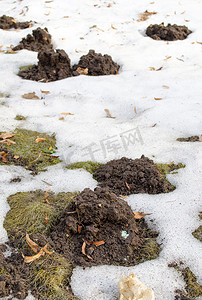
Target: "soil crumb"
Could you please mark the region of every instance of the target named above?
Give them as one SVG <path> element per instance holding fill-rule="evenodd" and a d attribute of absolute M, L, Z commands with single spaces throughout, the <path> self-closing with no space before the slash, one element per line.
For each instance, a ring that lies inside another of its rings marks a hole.
<path fill-rule="evenodd" d="M 56 51 L 51 49 L 52 50 L 44 50 L 39 52 L 38 55 L 38 61 L 39 59 L 38 65 L 34 65 L 26 70 L 23 70 L 18 73 L 19 76 L 25 79 L 43 82 L 47 82 L 59 80 L 72 76 L 72 72 L 70 64 L 70 60 L 68 56 L 64 50 L 61 50 L 57 49 Z"/>
<path fill-rule="evenodd" d="M 153 161 L 143 155 L 142 155 L 140 159 L 135 159 L 135 160 L 124 157 L 120 159 L 116 160 L 112 160 L 105 164 L 101 166 L 96 170 L 94 174 L 94 178 L 99 182 L 99 187 L 108 187 L 113 192 L 117 195 L 127 195 L 141 193 L 155 194 L 162 193 L 166 193 L 174 190 L 176 188 L 170 184 L 166 179 L 165 174 L 161 173 L 160 169 L 155 165 Z"/>
<path fill-rule="evenodd" d="M 32 31 L 32 35 L 30 34 L 28 34 L 26 38 L 23 38 L 21 42 L 16 47 L 12 48 L 13 51 L 17 51 L 19 50 L 26 49 L 32 51 L 38 52 L 45 49 L 52 49 L 53 45 L 52 47 L 51 35 L 49 33 L 47 28 L 41 29 L 43 28 L 38 27 L 38 28 Z"/>
<path fill-rule="evenodd" d="M 173 25 L 169 24 L 166 26 L 164 26 L 164 23 L 159 24 L 161 25 L 156 24 L 152 25 L 149 25 L 146 30 L 146 34 L 153 39 L 158 40 L 173 41 L 178 40 L 182 40 L 186 39 L 188 35 L 192 33 L 191 29 L 190 31 L 186 26 L 179 26 L 175 24 Z"/>
<path fill-rule="evenodd" d="M 199 136 L 190 136 L 192 137 L 182 138 L 178 138 L 177 141 L 182 142 L 199 142 L 200 141 Z"/>
<path fill-rule="evenodd" d="M 9 16 L 4 15 L 0 17 L 0 28 L 4 30 L 7 30 L 12 28 L 17 29 L 24 29 L 28 28 L 32 26 L 30 22 L 17 22 L 13 17 L 9 17 Z"/>
<path fill-rule="evenodd" d="M 128 204 L 107 189 L 102 189 L 98 187 L 94 191 L 87 189 L 81 192 L 78 196 L 74 197 L 71 203 L 63 212 L 63 213 L 51 230 L 50 236 L 52 240 L 51 245 L 55 251 L 74 262 L 76 265 L 89 266 L 105 264 L 112 265 L 127 265 L 125 266 L 135 265 L 143 261 L 156 258 L 159 254 L 160 248 L 156 241 L 157 233 L 152 231 L 148 228 L 143 220 L 136 221 L 133 212 Z"/>
<path fill-rule="evenodd" d="M 106 54 L 104 55 L 97 53 L 93 50 L 89 50 L 89 52 L 87 55 L 83 55 L 80 59 L 78 64 L 73 66 L 74 75 L 80 75 L 82 70 L 85 75 L 84 70 L 86 70 L 86 75 L 95 76 L 117 74 L 118 70 L 119 70 L 120 66 L 112 60 L 112 57 Z"/>

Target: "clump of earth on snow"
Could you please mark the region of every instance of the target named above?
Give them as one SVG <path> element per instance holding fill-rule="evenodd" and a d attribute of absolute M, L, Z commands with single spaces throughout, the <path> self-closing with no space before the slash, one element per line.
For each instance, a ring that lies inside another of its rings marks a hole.
<path fill-rule="evenodd" d="M 150 230 L 143 220 L 136 220 L 133 211 L 126 201 L 119 198 L 107 189 L 98 188 L 93 191 L 89 189 L 85 189 L 77 196 L 73 198 L 71 203 L 67 207 L 57 221 L 55 226 L 52 227 L 50 237 L 52 241 L 50 243 L 54 250 L 68 258 L 77 265 L 88 266 L 106 264 L 111 265 L 124 265 L 128 266 L 137 264 L 144 261 L 156 258 L 160 252 L 160 248 L 156 241 L 157 233 Z"/>
<path fill-rule="evenodd" d="M 70 60 L 68 56 L 64 50 L 58 50 L 60 49 L 55 50 L 49 49 L 51 50 L 42 50 L 42 51 L 38 53 L 38 61 L 39 59 L 38 65 L 34 65 L 29 68 L 25 70 L 20 71 L 18 74 L 22 78 L 31 80 L 43 82 L 47 82 L 59 80 L 72 76 L 72 71 L 71 69 Z"/>
<path fill-rule="evenodd" d="M 119 65 L 115 63 L 109 55 L 105 55 L 97 54 L 94 50 L 90 50 L 87 55 L 82 56 L 78 64 L 71 67 L 70 59 L 64 50 L 44 49 L 38 53 L 38 65 L 34 65 L 25 69 L 21 70 L 18 74 L 22 78 L 36 81 L 47 82 L 54 81 L 62 79 L 73 76 L 86 75 L 90 75 L 94 76 L 116 74 L 118 71 Z M 16 48 L 13 49 L 16 50 Z"/>
<path fill-rule="evenodd" d="M 156 194 L 161 193 L 165 193 L 173 191 L 176 188 L 167 181 L 166 176 L 156 164 L 151 160 L 143 155 L 142 155 L 140 159 L 135 159 L 135 160 L 124 157 L 120 159 L 110 161 L 103 165 L 98 167 L 98 168 L 94 173 L 94 178 L 99 182 L 99 186 L 104 187 L 108 187 L 113 192 L 117 195 L 127 195 L 141 193 Z"/>
<path fill-rule="evenodd" d="M 52 49 L 52 45 L 51 36 L 49 33 L 47 28 L 41 29 L 43 28 L 38 27 L 38 28 L 32 31 L 32 35 L 30 34 L 27 35 L 27 37 L 22 39 L 18 45 L 11 49 L 14 51 L 17 51 L 22 49 L 26 49 L 32 51 L 36 51 L 36 52 L 40 51 L 44 49 Z"/>
<path fill-rule="evenodd" d="M 151 37 L 153 39 L 158 40 L 173 41 L 178 40 L 182 40 L 186 39 L 188 35 L 192 33 L 191 29 L 190 31 L 186 26 L 179 26 L 175 24 L 173 25 L 169 24 L 166 26 L 164 26 L 164 23 L 159 24 L 161 25 L 156 24 L 152 25 L 152 24 L 147 27 L 146 32 L 147 36 Z"/>
<path fill-rule="evenodd" d="M 189 136 L 191 137 L 183 138 L 177 138 L 177 141 L 182 142 L 199 142 L 200 140 L 199 136 Z"/>
<path fill-rule="evenodd" d="M 93 50 L 89 50 L 89 53 L 86 55 L 84 55 L 80 58 L 79 63 L 73 66 L 74 73 L 75 75 L 79 75 L 82 71 L 86 70 L 86 74 L 84 75 L 97 76 L 106 75 L 117 74 L 120 67 L 119 65 L 112 60 L 112 57 L 106 54 L 104 55 L 97 53 Z"/>
<path fill-rule="evenodd" d="M 16 29 L 20 28 L 18 29 L 25 29 L 32 26 L 30 22 L 17 22 L 13 17 L 9 17 L 9 16 L 4 15 L 0 17 L 0 29 L 7 30 L 12 28 Z"/>

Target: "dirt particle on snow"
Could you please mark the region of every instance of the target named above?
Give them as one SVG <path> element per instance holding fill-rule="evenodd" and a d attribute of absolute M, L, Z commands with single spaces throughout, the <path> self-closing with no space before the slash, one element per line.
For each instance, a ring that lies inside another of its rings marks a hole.
<path fill-rule="evenodd" d="M 182 142 L 199 142 L 200 140 L 199 141 L 199 136 L 189 136 L 191 137 L 183 138 L 177 138 L 177 141 Z"/>

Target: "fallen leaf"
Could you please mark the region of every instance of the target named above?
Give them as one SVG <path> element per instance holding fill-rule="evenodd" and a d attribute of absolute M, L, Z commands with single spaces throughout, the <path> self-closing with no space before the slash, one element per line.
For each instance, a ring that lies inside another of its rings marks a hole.
<path fill-rule="evenodd" d="M 65 118 L 64 117 L 60 117 L 59 120 L 64 120 Z"/>
<path fill-rule="evenodd" d="M 106 111 L 107 118 L 111 118 L 115 119 L 117 117 L 112 117 L 110 111 L 108 109 L 104 109 L 105 113 Z"/>
<path fill-rule="evenodd" d="M 4 140 L 15 136 L 15 135 L 7 132 L 3 132 L 5 133 L 0 134 L 0 138 Z"/>
<path fill-rule="evenodd" d="M 136 107 L 134 107 L 134 111 L 136 115 L 137 112 Z"/>
<path fill-rule="evenodd" d="M 169 56 L 165 58 L 164 61 L 165 61 L 171 58 L 173 56 Z"/>
<path fill-rule="evenodd" d="M 41 93 L 48 94 L 51 92 L 49 91 L 42 91 L 41 89 Z"/>
<path fill-rule="evenodd" d="M 82 254 L 83 254 L 88 257 L 88 258 L 92 260 L 92 257 L 86 254 L 85 250 L 86 246 L 86 242 L 84 241 L 83 240 L 82 250 Z"/>
<path fill-rule="evenodd" d="M 139 212 L 134 212 L 134 218 L 136 219 L 140 219 L 147 215 L 151 215 L 147 213 L 145 213 L 147 214 Z"/>
<path fill-rule="evenodd" d="M 154 71 L 157 70 L 153 67 L 149 67 L 150 71 Z"/>
<path fill-rule="evenodd" d="M 199 140 L 201 143 L 202 141 L 202 135 L 200 135 Z"/>
<path fill-rule="evenodd" d="M 48 218 L 47 213 L 45 216 L 45 220 L 44 225 L 47 225 L 49 219 Z M 47 199 L 46 198 L 46 200 L 47 200 Z"/>
<path fill-rule="evenodd" d="M 49 193 L 50 189 L 45 192 L 45 196 L 44 196 L 46 199 L 49 195 Z"/>
<path fill-rule="evenodd" d="M 23 252 L 22 255 L 24 259 L 24 260 L 26 263 L 30 263 L 34 261 L 42 256 L 46 255 L 45 254 L 44 250 L 42 249 L 41 249 L 38 254 L 37 254 L 33 256 L 24 256 Z"/>
<path fill-rule="evenodd" d="M 41 180 L 41 181 L 50 186 L 51 186 L 53 185 L 43 180 Z"/>
<path fill-rule="evenodd" d="M 0 141 L 0 143 L 5 144 L 5 143 L 9 146 L 11 144 L 17 144 L 15 142 L 9 139 L 5 139 L 5 140 Z"/>
<path fill-rule="evenodd" d="M 157 12 L 150 12 L 146 10 L 144 13 L 139 14 L 139 19 L 137 20 L 138 22 L 145 21 L 150 18 L 148 17 L 151 15 L 157 14 Z"/>
<path fill-rule="evenodd" d="M 127 199 L 129 197 L 127 196 L 120 195 L 118 196 L 124 199 Z"/>
<path fill-rule="evenodd" d="M 78 225 L 78 233 L 80 234 L 82 230 L 82 226 Z"/>
<path fill-rule="evenodd" d="M 158 124 L 156 123 L 151 126 L 154 127 Z"/>
<path fill-rule="evenodd" d="M 115 28 L 111 23 L 111 28 L 115 30 L 118 28 Z"/>
<path fill-rule="evenodd" d="M 75 70 L 81 75 L 88 75 L 88 68 L 81 68 L 79 67 Z"/>
<path fill-rule="evenodd" d="M 35 143 L 39 143 L 39 142 L 47 140 L 44 138 L 37 138 L 35 141 Z"/>
<path fill-rule="evenodd" d="M 158 98 L 154 97 L 154 100 L 162 100 L 164 98 Z"/>
<path fill-rule="evenodd" d="M 36 92 L 31 92 L 33 93 L 28 93 L 21 96 L 22 98 L 27 99 L 41 99 L 34 93 Z"/>
<path fill-rule="evenodd" d="M 14 159 L 19 159 L 19 157 L 20 156 L 16 155 L 15 154 Z"/>
<path fill-rule="evenodd" d="M 47 244 L 41 249 L 47 254 L 51 254 L 54 253 L 47 250 L 48 244 Z"/>
<path fill-rule="evenodd" d="M 105 244 L 104 240 L 100 241 L 97 241 L 92 243 L 92 245 L 94 245 L 98 247 L 99 246 Z"/>
<path fill-rule="evenodd" d="M 26 233 L 26 241 L 30 248 L 36 253 L 37 253 L 39 247 L 38 244 L 37 244 L 33 241 L 31 240 L 28 233 Z"/>
<path fill-rule="evenodd" d="M 66 40 L 65 36 L 64 38 L 63 36 L 62 40 Z"/>
<path fill-rule="evenodd" d="M 169 86 L 164 85 L 161 87 L 165 87 L 163 88 L 169 89 Z"/>
<path fill-rule="evenodd" d="M 0 151 L 0 155 L 2 158 L 2 162 L 6 163 L 7 161 L 6 156 L 9 154 L 5 152 L 3 150 L 1 153 Z"/>
<path fill-rule="evenodd" d="M 23 9 L 19 15 L 22 15 L 24 13 Z"/>
<path fill-rule="evenodd" d="M 161 67 L 157 69 L 155 70 L 158 71 L 162 70 L 163 67 Z"/>
<path fill-rule="evenodd" d="M 127 182 L 125 182 L 126 186 L 129 190 L 131 189 Z"/>
<path fill-rule="evenodd" d="M 195 41 L 197 42 L 195 43 L 202 44 L 202 42 Z"/>
<path fill-rule="evenodd" d="M 65 115 L 75 115 L 69 112 L 64 112 L 60 114 Z"/>

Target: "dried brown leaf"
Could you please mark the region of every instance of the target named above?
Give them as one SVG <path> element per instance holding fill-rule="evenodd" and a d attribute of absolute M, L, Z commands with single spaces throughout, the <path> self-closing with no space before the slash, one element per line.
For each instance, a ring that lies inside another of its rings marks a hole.
<path fill-rule="evenodd" d="M 39 143 L 39 142 L 47 140 L 44 138 L 37 138 L 35 141 L 35 143 Z"/>
<path fill-rule="evenodd" d="M 69 112 L 64 112 L 60 114 L 65 115 L 75 115 Z"/>
<path fill-rule="evenodd" d="M 86 254 L 85 250 L 86 246 L 86 242 L 84 241 L 83 240 L 82 250 L 82 254 L 86 256 L 90 259 L 92 260 L 92 257 Z"/>
<path fill-rule="evenodd" d="M 11 144 L 17 144 L 15 142 L 9 139 L 4 139 L 6 140 L 1 140 L 0 143 L 5 144 L 7 144 L 9 146 Z"/>
<path fill-rule="evenodd" d="M 165 87 L 163 88 L 169 89 L 169 86 L 164 85 L 161 87 Z"/>
<path fill-rule="evenodd" d="M 78 233 L 80 234 L 82 230 L 82 226 L 78 225 Z"/>
<path fill-rule="evenodd" d="M 134 218 L 136 219 L 140 219 L 147 215 L 151 215 L 149 213 L 145 213 L 147 214 L 139 212 L 134 212 Z"/>
<path fill-rule="evenodd" d="M 5 152 L 3 150 L 1 153 L 0 151 L 0 155 L 2 158 L 2 162 L 6 163 L 7 161 L 6 156 L 9 154 Z"/>
<path fill-rule="evenodd" d="M 154 100 L 162 100 L 164 98 L 160 98 L 154 97 Z"/>
<path fill-rule="evenodd" d="M 45 252 L 41 249 L 38 254 L 37 254 L 33 256 L 24 256 L 23 252 L 22 255 L 24 259 L 24 260 L 26 263 L 30 263 L 34 261 L 42 256 L 46 255 L 45 254 Z"/>
<path fill-rule="evenodd" d="M 158 13 L 156 12 L 150 12 L 146 10 L 144 13 L 139 14 L 139 19 L 137 20 L 138 22 L 145 21 L 150 18 L 148 17 L 150 16 Z"/>
<path fill-rule="evenodd" d="M 45 91 L 41 90 L 41 93 L 48 94 L 51 92 L 49 91 Z"/>
<path fill-rule="evenodd" d="M 33 241 L 31 240 L 28 233 L 26 233 L 26 241 L 30 248 L 36 253 L 37 253 L 39 247 L 38 244 L 37 244 Z"/>
<path fill-rule="evenodd" d="M 115 30 L 117 30 L 117 28 L 115 28 L 111 23 L 111 28 Z"/>
<path fill-rule="evenodd" d="M 127 199 L 129 197 L 127 196 L 120 195 L 118 196 L 124 199 Z"/>
<path fill-rule="evenodd" d="M 94 245 L 98 247 L 99 246 L 105 244 L 104 240 L 100 240 L 102 241 L 96 241 L 91 244 Z"/>
<path fill-rule="evenodd" d="M 112 116 L 109 110 L 108 109 L 104 109 L 105 113 L 106 111 L 107 118 L 111 118 L 115 119 L 117 117 L 112 117 Z"/>
<path fill-rule="evenodd" d="M 173 56 L 169 56 L 165 58 L 164 61 L 166 61 L 172 57 Z"/>
<path fill-rule="evenodd" d="M 125 182 L 126 186 L 129 190 L 131 189 L 127 182 Z"/>
<path fill-rule="evenodd" d="M 88 68 L 83 68 L 79 67 L 75 70 L 81 75 L 88 75 Z"/>
<path fill-rule="evenodd" d="M 10 138 L 15 136 L 15 135 L 8 132 L 3 132 L 5 133 L 0 134 L 0 138 L 5 140 L 6 139 Z"/>
<path fill-rule="evenodd" d="M 35 92 L 31 92 L 33 93 L 28 93 L 21 96 L 22 98 L 27 99 L 40 99 L 36 94 Z"/>

